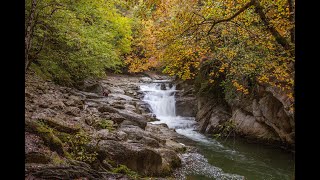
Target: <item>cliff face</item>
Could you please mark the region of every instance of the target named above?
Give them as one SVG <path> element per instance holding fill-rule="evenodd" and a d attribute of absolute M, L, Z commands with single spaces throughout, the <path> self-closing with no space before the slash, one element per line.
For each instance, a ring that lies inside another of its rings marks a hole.
<path fill-rule="evenodd" d="M 294 128 L 295 126 L 293 114 L 291 114 L 286 110 L 286 106 L 282 101 L 283 95 L 275 94 L 275 95 L 267 88 L 260 91 L 260 95 L 253 98 L 247 98 L 229 100 L 226 104 L 217 102 L 217 99 L 210 99 L 202 97 L 198 97 L 198 111 L 195 119 L 199 122 L 199 130 L 204 133 L 217 133 L 220 127 L 224 125 L 228 121 L 232 121 L 234 124 L 234 131 L 239 135 L 249 138 L 271 143 L 281 143 L 293 147 L 295 143 L 295 132 Z"/>
<path fill-rule="evenodd" d="M 195 116 L 199 124 L 198 128 L 200 132 L 207 134 L 213 134 L 220 133 L 223 131 L 228 130 L 225 135 L 233 135 L 235 134 L 249 139 L 271 144 L 278 144 L 286 146 L 289 149 L 293 149 L 295 145 L 295 127 L 294 114 L 288 110 L 291 103 L 285 94 L 282 94 L 274 88 L 258 85 L 254 90 L 254 95 L 248 96 L 239 96 L 232 98 L 228 98 L 224 91 L 215 86 L 209 93 L 199 95 L 191 83 L 178 83 L 177 89 L 182 91 L 177 93 L 176 97 L 177 101 L 176 106 L 178 115 L 182 115 Z"/>

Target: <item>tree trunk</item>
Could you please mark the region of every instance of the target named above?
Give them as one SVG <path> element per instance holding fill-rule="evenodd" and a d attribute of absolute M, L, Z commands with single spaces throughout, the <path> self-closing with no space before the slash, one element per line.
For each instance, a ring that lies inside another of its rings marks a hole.
<path fill-rule="evenodd" d="M 289 18 L 290 22 L 294 24 L 295 22 L 295 8 L 294 1 L 292 0 L 288 0 L 289 10 L 290 14 Z M 293 27 L 290 31 L 291 38 L 291 42 L 294 43 L 295 43 L 295 27 Z"/>
<path fill-rule="evenodd" d="M 35 22 L 35 11 L 37 3 L 37 1 L 36 0 L 32 0 L 32 2 L 29 17 L 27 21 L 27 23 L 25 33 L 25 74 L 27 71 L 27 69 L 30 63 L 29 56 L 29 52 L 31 48 L 32 36 L 34 28 Z"/>
<path fill-rule="evenodd" d="M 292 48 L 291 46 L 288 41 L 287 41 L 285 37 L 281 36 L 279 32 L 274 28 L 268 19 L 263 11 L 263 8 L 260 3 L 259 0 L 252 0 L 254 3 L 255 8 L 256 12 L 259 16 L 262 21 L 267 28 L 276 40 L 285 50 L 289 51 L 292 56 L 293 54 Z"/>

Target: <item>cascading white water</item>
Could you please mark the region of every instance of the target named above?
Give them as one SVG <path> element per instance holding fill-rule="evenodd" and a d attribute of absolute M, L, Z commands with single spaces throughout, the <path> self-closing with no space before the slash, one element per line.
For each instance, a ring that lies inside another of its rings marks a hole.
<path fill-rule="evenodd" d="M 167 81 L 159 81 L 159 80 L 152 83 L 141 85 L 140 90 L 145 93 L 143 100 L 149 104 L 151 108 L 152 112 L 160 121 L 151 122 L 154 124 L 158 124 L 163 123 L 167 124 L 169 128 L 174 128 L 178 133 L 183 135 L 193 140 L 208 143 L 213 143 L 208 141 L 208 139 L 203 135 L 195 131 L 196 122 L 193 117 L 186 117 L 176 116 L 176 110 L 175 105 L 176 101 L 174 96 L 177 91 L 176 86 L 171 84 Z M 216 142 L 218 145 L 220 143 Z"/>
<path fill-rule="evenodd" d="M 272 179 L 269 174 L 265 174 L 266 168 L 274 174 L 280 173 L 279 177 L 283 176 L 278 179 L 289 179 L 287 178 L 283 178 L 286 174 L 282 170 L 278 170 L 270 165 L 267 166 L 265 162 L 254 156 L 249 155 L 244 152 L 240 152 L 232 148 L 223 145 L 214 139 L 208 138 L 202 134 L 196 131 L 196 122 L 194 117 L 186 117 L 176 116 L 175 98 L 175 94 L 177 91 L 175 85 L 169 85 L 171 82 L 163 81 L 155 81 L 148 84 L 144 84 L 140 86 L 140 90 L 144 93 L 143 101 L 147 102 L 150 105 L 152 113 L 160 120 L 152 122 L 152 124 L 158 124 L 163 123 L 167 124 L 169 128 L 174 128 L 176 132 L 196 142 L 198 147 L 199 147 L 208 155 L 205 157 L 197 153 L 187 153 L 183 155 L 182 160 L 188 162 L 186 167 L 181 170 L 185 170 L 189 171 L 196 175 L 198 174 L 204 176 L 191 176 L 191 178 L 201 178 L 205 176 L 211 179 L 221 179 L 240 180 L 244 179 L 243 176 L 237 175 L 238 174 L 246 173 L 247 176 L 254 177 L 250 179 L 256 179 L 261 176 L 261 179 Z M 237 174 L 230 174 L 226 173 L 220 168 L 216 167 L 216 164 L 220 164 L 219 166 L 223 167 L 226 171 L 232 172 Z M 228 166 L 223 165 L 228 163 Z M 209 158 L 209 162 L 206 158 Z"/>
<path fill-rule="evenodd" d="M 168 83 L 152 83 L 152 84 L 141 86 L 141 90 L 145 92 L 146 94 L 144 97 L 144 101 L 148 103 L 151 107 L 152 108 L 152 112 L 158 117 L 174 117 L 176 116 L 175 107 L 175 99 L 174 94 L 176 90 L 176 88 L 174 84 L 171 88 Z"/>

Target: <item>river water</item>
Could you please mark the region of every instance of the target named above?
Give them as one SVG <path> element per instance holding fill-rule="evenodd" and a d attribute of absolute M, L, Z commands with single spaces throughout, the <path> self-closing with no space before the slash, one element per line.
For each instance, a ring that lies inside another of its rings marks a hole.
<path fill-rule="evenodd" d="M 159 121 L 151 122 L 154 124 L 163 123 L 167 124 L 169 128 L 174 128 L 176 132 L 184 136 L 188 139 L 188 144 L 198 147 L 200 154 L 194 159 L 203 159 L 198 167 L 198 170 L 195 170 L 185 178 L 187 179 L 195 179 L 199 180 L 214 179 L 239 179 L 254 180 L 292 180 L 294 176 L 294 156 L 290 153 L 282 151 L 281 149 L 259 144 L 251 144 L 241 139 L 230 138 L 218 140 L 208 137 L 196 131 L 196 126 L 197 124 L 194 117 L 186 117 L 176 116 L 175 105 L 175 92 L 177 92 L 175 85 L 173 85 L 166 81 L 155 81 L 151 83 L 142 85 L 141 84 L 140 89 L 144 94 L 143 101 L 147 102 L 150 105 L 152 113 L 155 114 Z M 206 169 L 212 173 L 205 173 Z M 200 167 L 202 171 L 198 171 Z M 192 162 L 196 163 L 195 161 L 191 160 Z"/>

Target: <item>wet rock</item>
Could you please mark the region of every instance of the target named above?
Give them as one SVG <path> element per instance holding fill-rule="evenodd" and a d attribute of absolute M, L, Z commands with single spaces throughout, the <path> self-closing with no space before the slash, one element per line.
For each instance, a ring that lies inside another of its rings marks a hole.
<path fill-rule="evenodd" d="M 50 149 L 46 146 L 44 145 L 44 141 L 38 136 L 32 133 L 25 131 L 25 154 L 36 152 L 43 154 L 50 154 Z"/>
<path fill-rule="evenodd" d="M 68 106 L 80 106 L 84 105 L 84 103 L 82 99 L 83 98 L 81 98 L 77 96 L 72 95 L 70 96 L 69 96 L 67 100 L 64 101 L 64 103 Z"/>
<path fill-rule="evenodd" d="M 102 97 L 102 96 L 97 94 L 91 93 L 87 93 L 85 94 L 88 99 L 98 99 Z"/>
<path fill-rule="evenodd" d="M 199 110 L 196 117 L 196 121 L 200 122 L 199 123 L 199 128 L 200 132 L 205 133 L 217 133 L 215 131 L 219 125 L 224 123 L 228 120 L 230 119 L 231 115 L 230 109 L 227 107 L 221 104 L 215 102 L 211 102 L 209 101 Z"/>
<path fill-rule="evenodd" d="M 176 100 L 176 115 L 180 116 L 189 117 L 195 117 L 197 112 L 197 102 L 195 97 L 177 97 Z"/>
<path fill-rule="evenodd" d="M 137 92 L 132 90 L 126 90 L 125 93 L 126 95 L 137 96 Z"/>
<path fill-rule="evenodd" d="M 164 83 L 161 83 L 160 86 L 161 91 L 162 90 L 166 90 L 166 87 Z"/>
<path fill-rule="evenodd" d="M 197 174 L 200 175 L 207 177 L 209 179 L 216 179 L 237 180 L 243 180 L 244 178 L 245 177 L 239 175 L 226 173 L 221 169 L 211 165 L 203 155 L 197 153 L 191 152 L 189 153 L 181 154 L 180 157 L 182 162 L 182 166 L 174 172 L 174 177 L 177 179 L 185 180 L 187 175 Z"/>
<path fill-rule="evenodd" d="M 152 79 L 148 77 L 141 77 L 139 81 L 139 82 L 148 83 L 152 82 Z"/>
<path fill-rule="evenodd" d="M 75 105 L 75 102 L 71 100 L 65 100 L 64 103 L 65 105 L 70 106 Z"/>

